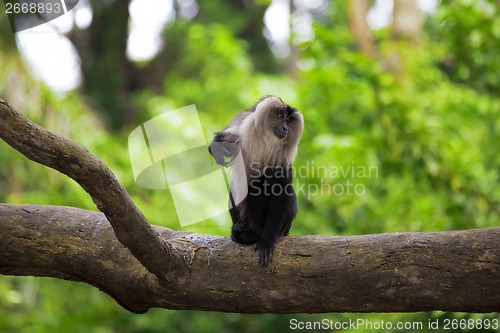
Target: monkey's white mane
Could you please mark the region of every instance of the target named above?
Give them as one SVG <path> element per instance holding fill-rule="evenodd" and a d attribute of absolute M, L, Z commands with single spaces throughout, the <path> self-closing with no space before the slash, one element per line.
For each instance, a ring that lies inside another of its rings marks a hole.
<path fill-rule="evenodd" d="M 279 98 L 272 96 L 266 98 L 257 104 L 254 112 L 248 113 L 239 126 L 239 135 L 241 147 L 247 164 L 256 168 L 280 166 L 290 166 L 295 158 L 297 151 L 297 147 L 296 142 L 291 143 L 291 146 L 287 144 L 287 139 L 290 135 L 283 139 L 279 139 L 268 126 L 267 121 L 270 110 L 284 104 Z"/>

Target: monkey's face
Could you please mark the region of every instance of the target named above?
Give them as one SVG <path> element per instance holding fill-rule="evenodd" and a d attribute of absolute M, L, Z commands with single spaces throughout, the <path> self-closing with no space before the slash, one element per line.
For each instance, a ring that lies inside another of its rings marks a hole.
<path fill-rule="evenodd" d="M 302 114 L 296 109 L 286 104 L 279 98 L 275 96 L 268 96 L 260 101 L 250 109 L 244 111 L 233 122 L 233 127 L 238 126 L 238 141 L 245 159 L 248 161 L 258 162 L 262 166 L 274 166 L 281 165 L 290 166 L 294 159 L 297 152 L 297 146 L 304 128 L 304 122 Z M 231 125 L 227 128 L 231 130 Z"/>
<path fill-rule="evenodd" d="M 265 154 L 273 155 L 279 153 L 273 150 L 277 147 L 280 149 L 284 147 L 292 148 L 290 156 L 293 155 L 303 131 L 304 123 L 302 114 L 296 109 L 286 104 L 279 98 L 275 96 L 268 96 L 255 105 L 255 112 L 253 117 L 246 118 L 252 120 L 247 122 L 249 124 L 254 124 L 255 134 L 248 142 L 252 145 L 254 150 L 256 146 L 262 145 Z M 243 124 L 241 136 L 245 142 L 247 136 L 247 127 Z"/>
<path fill-rule="evenodd" d="M 287 138 L 290 132 L 294 132 L 294 136 L 300 137 L 303 127 L 300 113 L 296 109 L 291 107 L 287 105 L 283 105 L 283 107 L 279 107 L 274 110 L 270 114 L 271 127 L 273 130 L 274 135 L 280 139 L 284 139 Z"/>

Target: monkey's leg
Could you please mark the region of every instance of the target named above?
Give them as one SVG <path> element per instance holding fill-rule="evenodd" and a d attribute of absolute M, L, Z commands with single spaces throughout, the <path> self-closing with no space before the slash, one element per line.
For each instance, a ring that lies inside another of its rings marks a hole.
<path fill-rule="evenodd" d="M 245 220 L 241 220 L 240 217 L 239 211 L 237 207 L 230 208 L 231 217 L 233 222 L 233 225 L 231 231 L 231 239 L 236 242 L 244 245 L 255 244 L 259 239 L 259 233 L 249 227 L 249 223 Z"/>
<path fill-rule="evenodd" d="M 288 236 L 290 228 L 291 228 L 292 222 L 296 215 L 298 210 L 297 206 L 297 202 L 295 193 L 292 187 L 292 191 L 291 195 L 287 198 L 287 202 L 286 207 L 289 207 L 286 213 L 284 213 L 288 215 L 284 221 L 280 235 L 281 236 Z"/>

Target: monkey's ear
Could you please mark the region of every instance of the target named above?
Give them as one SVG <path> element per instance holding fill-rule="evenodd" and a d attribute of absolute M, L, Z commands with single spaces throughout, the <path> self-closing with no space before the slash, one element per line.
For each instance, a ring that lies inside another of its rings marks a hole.
<path fill-rule="evenodd" d="M 238 155 L 240 151 L 240 147 L 237 143 L 225 142 L 218 142 L 214 141 L 209 145 L 208 149 L 210 153 L 214 158 L 217 163 L 226 167 L 231 166 L 234 162 L 234 160 Z"/>

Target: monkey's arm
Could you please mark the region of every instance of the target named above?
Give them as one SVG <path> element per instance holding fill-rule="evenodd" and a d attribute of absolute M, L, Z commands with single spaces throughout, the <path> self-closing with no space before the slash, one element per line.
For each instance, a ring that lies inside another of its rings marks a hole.
<path fill-rule="evenodd" d="M 259 261 L 262 266 L 267 266 L 272 259 L 274 246 L 279 237 L 288 235 L 292 222 L 297 213 L 297 205 L 295 192 L 292 185 L 293 174 L 289 166 L 281 177 L 272 178 L 271 188 L 275 188 L 278 184 L 281 192 L 277 195 L 270 196 L 269 209 L 265 221 L 264 227 L 260 238 L 255 249 L 259 251 Z"/>
<path fill-rule="evenodd" d="M 287 235 L 296 212 L 296 204 L 291 202 L 291 199 L 296 200 L 294 198 L 284 195 L 270 197 L 269 210 L 266 217 L 264 228 L 255 249 L 259 251 L 259 264 L 263 266 L 267 266 L 273 257 L 274 246 L 279 237 L 283 236 L 285 232 Z"/>
<path fill-rule="evenodd" d="M 208 148 L 209 152 L 213 156 L 217 163 L 226 167 L 231 165 L 235 157 L 239 154 L 240 148 L 239 139 L 237 134 L 224 131 L 220 131 L 222 132 L 217 132 L 214 139 Z"/>

